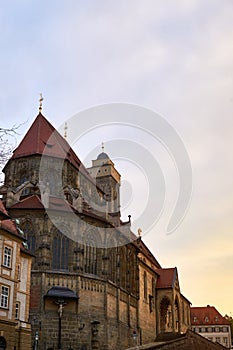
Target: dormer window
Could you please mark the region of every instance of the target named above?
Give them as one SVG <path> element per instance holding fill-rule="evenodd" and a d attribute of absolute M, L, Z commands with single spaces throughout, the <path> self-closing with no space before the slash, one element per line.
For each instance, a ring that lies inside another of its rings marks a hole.
<path fill-rule="evenodd" d="M 219 316 L 216 316 L 215 318 L 215 322 L 219 322 Z"/>
<path fill-rule="evenodd" d="M 206 315 L 205 319 L 205 323 L 206 321 L 208 324 L 209 320 L 209 319 Z"/>
<path fill-rule="evenodd" d="M 196 315 L 193 319 L 194 323 L 198 322 L 197 321 L 197 319 Z"/>

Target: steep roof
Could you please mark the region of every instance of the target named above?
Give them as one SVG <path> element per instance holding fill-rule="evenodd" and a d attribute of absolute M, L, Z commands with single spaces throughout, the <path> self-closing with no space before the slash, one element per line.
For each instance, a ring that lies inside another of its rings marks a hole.
<path fill-rule="evenodd" d="M 177 269 L 176 267 L 174 268 L 165 268 L 157 269 L 156 271 L 159 275 L 157 282 L 156 288 L 158 289 L 169 288 L 173 288 L 177 277 L 178 277 Z"/>
<path fill-rule="evenodd" d="M 31 195 L 31 196 L 24 198 L 18 202 L 12 205 L 11 208 L 16 209 L 43 209 L 44 207 L 39 196 L 35 195 Z"/>
<path fill-rule="evenodd" d="M 209 305 L 205 307 L 191 307 L 191 323 L 193 326 L 198 325 L 228 325 L 230 324 L 228 320 L 223 317 L 216 309 L 214 306 L 209 306 Z"/>
<path fill-rule="evenodd" d="M 0 221 L 6 220 L 11 218 L 10 217 L 7 212 L 1 200 L 0 203 Z"/>
<path fill-rule="evenodd" d="M 8 217 L 8 219 L 5 219 L 0 222 L 0 227 L 14 234 L 15 235 L 20 236 L 16 228 L 16 226 L 15 224 L 9 216 L 1 200 L 0 201 L 0 214 L 6 218 Z"/>
<path fill-rule="evenodd" d="M 32 195 L 30 196 L 25 198 L 16 203 L 11 206 L 11 209 L 44 209 L 44 206 L 39 195 Z M 53 209 L 62 211 L 66 211 L 70 212 L 71 210 L 71 205 L 65 200 L 64 199 L 50 196 L 49 199 L 49 209 Z"/>
<path fill-rule="evenodd" d="M 16 209 L 37 210 L 44 209 L 44 205 L 43 204 L 40 196 L 34 194 L 27 197 L 12 205 L 10 209 Z M 77 211 L 69 202 L 62 198 L 54 197 L 50 196 L 49 199 L 49 207 L 46 209 L 70 213 L 75 212 L 73 213 L 77 213 Z M 103 217 L 99 216 L 94 213 L 84 209 L 82 211 L 82 216 L 86 216 L 92 218 L 98 219 L 100 222 L 104 222 L 111 225 L 111 223 Z"/>
<path fill-rule="evenodd" d="M 42 155 L 42 154 L 50 156 L 69 160 L 76 168 L 79 168 L 81 162 L 66 140 L 62 137 L 59 133 L 48 121 L 41 113 L 39 113 L 18 147 L 13 151 L 12 159 L 33 155 L 37 154 Z"/>

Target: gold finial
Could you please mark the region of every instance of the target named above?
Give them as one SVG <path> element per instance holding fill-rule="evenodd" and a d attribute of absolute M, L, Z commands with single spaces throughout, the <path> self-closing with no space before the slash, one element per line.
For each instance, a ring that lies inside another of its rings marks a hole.
<path fill-rule="evenodd" d="M 40 102 L 39 107 L 39 111 L 41 114 L 42 110 L 42 103 L 44 99 L 43 100 L 42 93 L 40 93 L 40 97 L 39 102 Z"/>
<path fill-rule="evenodd" d="M 67 139 L 67 128 L 68 130 L 67 122 L 65 122 L 64 131 L 64 138 Z"/>
<path fill-rule="evenodd" d="M 102 152 L 104 152 L 104 142 L 102 142 Z"/>
<path fill-rule="evenodd" d="M 142 229 L 140 228 L 138 228 L 138 237 L 141 237 L 142 233 Z"/>

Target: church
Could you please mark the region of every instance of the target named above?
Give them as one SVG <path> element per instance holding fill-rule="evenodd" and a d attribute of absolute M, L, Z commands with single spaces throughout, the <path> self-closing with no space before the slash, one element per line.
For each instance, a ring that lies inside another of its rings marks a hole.
<path fill-rule="evenodd" d="M 177 267 L 163 268 L 143 241 L 141 236 L 132 232 L 130 218 L 125 222 L 121 220 L 120 205 L 120 189 L 121 177 L 109 155 L 102 151 L 92 162 L 92 167 L 86 168 L 68 143 L 42 114 L 41 108 L 37 117 L 3 169 L 5 175 L 4 184 L 0 190 L 3 202 L 10 216 L 20 221 L 20 228 L 25 234 L 30 252 L 33 254 L 31 276 L 29 320 L 32 330 L 32 344 L 28 349 L 50 350 L 54 349 L 87 350 L 95 349 L 108 350 L 121 350 L 143 344 L 152 343 L 160 334 L 185 334 L 190 327 L 190 302 L 180 291 Z"/>

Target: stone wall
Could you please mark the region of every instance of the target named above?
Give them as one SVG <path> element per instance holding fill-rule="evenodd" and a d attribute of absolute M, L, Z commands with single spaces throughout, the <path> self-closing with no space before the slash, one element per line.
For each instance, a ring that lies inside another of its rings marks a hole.
<path fill-rule="evenodd" d="M 0 337 L 2 337 L 6 340 L 7 350 L 15 350 L 13 349 L 22 350 L 31 350 L 31 328 L 29 324 L 25 323 L 24 323 L 22 328 L 19 321 L 19 323 L 16 321 L 14 322 L 6 320 L 0 320 Z"/>
<path fill-rule="evenodd" d="M 222 350 L 227 349 L 221 345 L 217 343 L 214 343 L 199 335 L 189 330 L 186 334 L 176 339 L 168 341 L 163 340 L 165 341 L 160 341 L 145 345 L 137 347 L 130 348 L 127 350 Z"/>
<path fill-rule="evenodd" d="M 83 349 L 88 350 L 92 349 L 93 335 L 93 320 L 98 322 L 98 331 L 94 339 L 99 345 L 99 349 L 104 350 L 122 350 L 133 345 L 133 331 L 137 329 L 138 299 L 134 296 L 129 294 L 125 291 L 109 281 L 105 281 L 97 277 L 63 273 L 45 272 L 34 271 L 32 278 L 31 299 L 31 307 L 30 318 L 33 330 L 33 337 L 35 336 L 35 332 L 39 332 L 39 339 L 38 350 L 56 348 L 58 341 L 58 326 L 59 322 L 58 313 L 58 308 L 56 304 L 45 301 L 43 297 L 47 292 L 51 288 L 55 285 L 68 287 L 77 293 L 78 297 L 77 307 L 71 307 L 69 301 L 64 307 L 62 318 L 62 345 L 65 349 L 70 347 L 75 350 Z"/>

